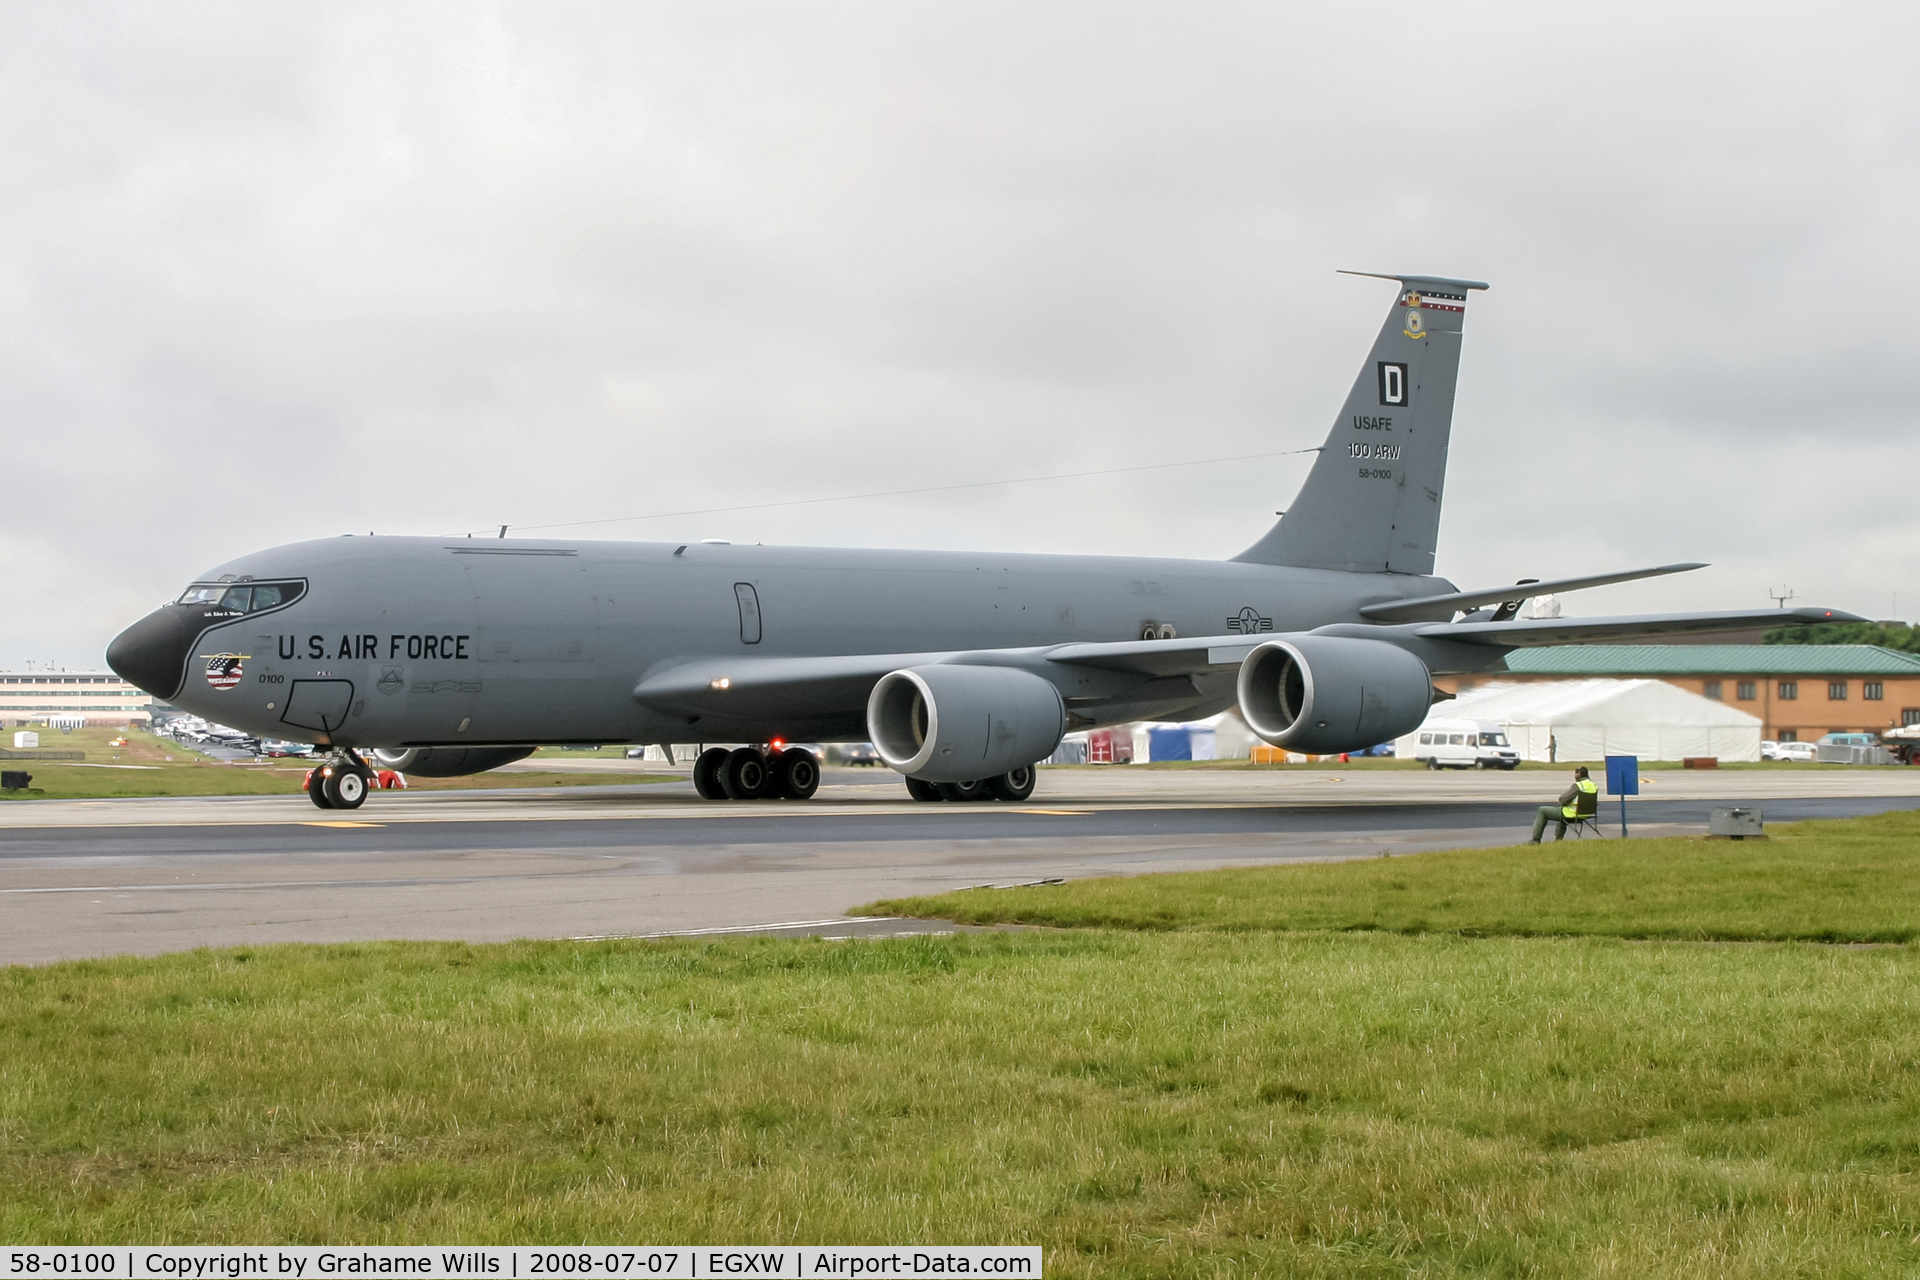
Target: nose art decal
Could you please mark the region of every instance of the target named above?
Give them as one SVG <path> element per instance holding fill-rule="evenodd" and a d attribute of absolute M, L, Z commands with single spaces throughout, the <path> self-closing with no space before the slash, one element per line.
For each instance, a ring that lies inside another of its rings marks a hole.
<path fill-rule="evenodd" d="M 230 653 L 200 655 L 206 659 L 206 679 L 209 685 L 217 690 L 229 690 L 237 686 L 243 678 L 243 660 L 249 656 Z"/>

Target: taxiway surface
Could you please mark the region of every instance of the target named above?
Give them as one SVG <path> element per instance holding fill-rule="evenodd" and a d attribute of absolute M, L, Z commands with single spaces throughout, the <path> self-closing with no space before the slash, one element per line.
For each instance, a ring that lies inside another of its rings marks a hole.
<path fill-rule="evenodd" d="M 1417 852 L 1524 840 L 1536 805 L 1561 789 L 1560 774 L 1431 774 L 1418 771 L 1045 770 L 1034 799 L 1025 804 L 915 805 L 893 774 L 833 769 L 812 803 L 706 804 L 683 782 L 640 786 L 378 794 L 353 813 L 318 811 L 300 796 L 13 802 L 0 807 L 0 964 L 281 941 L 452 938 L 480 941 L 747 929 L 868 933 L 886 926 L 841 924 L 848 907 L 875 899 L 986 884 Z M 1900 769 L 1650 773 L 1628 816 L 1636 835 L 1702 831 L 1712 806 L 1752 804 L 1774 822 L 1920 807 L 1920 777 Z"/>

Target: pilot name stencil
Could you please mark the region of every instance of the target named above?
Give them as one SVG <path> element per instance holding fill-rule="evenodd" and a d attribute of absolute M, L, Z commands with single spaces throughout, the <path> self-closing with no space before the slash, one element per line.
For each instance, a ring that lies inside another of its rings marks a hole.
<path fill-rule="evenodd" d="M 466 650 L 472 637 L 464 634 L 392 634 L 386 637 L 385 651 L 382 655 L 382 638 L 374 633 L 342 634 L 336 639 L 326 635 L 309 635 L 302 640 L 300 636 L 282 635 L 276 637 L 278 657 L 288 662 L 302 656 L 312 660 L 359 660 L 398 659 L 403 653 L 408 659 L 469 660 L 473 656 Z"/>

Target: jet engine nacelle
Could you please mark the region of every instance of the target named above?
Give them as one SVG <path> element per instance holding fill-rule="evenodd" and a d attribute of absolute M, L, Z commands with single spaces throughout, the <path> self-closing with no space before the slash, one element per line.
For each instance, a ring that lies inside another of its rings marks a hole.
<path fill-rule="evenodd" d="M 890 672 L 875 685 L 866 710 L 869 735 L 883 761 L 899 772 L 925 781 L 959 783 L 996 776 L 1047 758 L 1059 744 L 1067 725 L 1063 700 L 1054 685 L 1035 674 L 1003 667 L 932 665 Z"/>
<path fill-rule="evenodd" d="M 425 777 L 454 777 L 475 774 L 523 759 L 532 754 L 536 748 L 530 747 L 452 747 L 397 749 L 376 749 L 371 753 L 381 767 Z"/>
<path fill-rule="evenodd" d="M 1416 729 L 1424 720 L 1431 702 L 1431 676 L 1425 665 L 1414 655 L 1380 640 L 1306 636 L 1263 642 L 1242 662 L 1237 683 L 1239 707 L 1248 725 L 1269 744 L 1308 754 L 1330 754 L 1367 748 Z"/>

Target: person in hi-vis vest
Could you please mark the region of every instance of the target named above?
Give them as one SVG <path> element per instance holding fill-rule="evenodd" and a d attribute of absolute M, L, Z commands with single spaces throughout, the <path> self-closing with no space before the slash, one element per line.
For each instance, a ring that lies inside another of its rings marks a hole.
<path fill-rule="evenodd" d="M 1598 789 L 1596 784 L 1590 780 L 1586 766 L 1575 767 L 1573 785 L 1560 796 L 1556 804 L 1539 806 L 1529 843 L 1540 844 L 1546 825 L 1550 822 L 1558 823 L 1555 840 L 1564 839 L 1568 823 L 1582 821 L 1596 814 Z"/>

